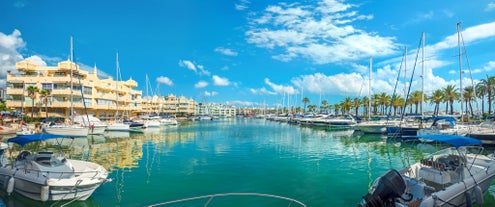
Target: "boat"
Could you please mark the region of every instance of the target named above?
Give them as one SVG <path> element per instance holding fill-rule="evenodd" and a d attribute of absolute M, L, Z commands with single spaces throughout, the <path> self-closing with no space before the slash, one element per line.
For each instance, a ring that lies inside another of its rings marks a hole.
<path fill-rule="evenodd" d="M 433 121 L 430 127 L 420 129 L 417 131 L 417 135 L 434 134 L 440 134 L 461 135 L 466 135 L 469 131 L 469 127 L 465 125 L 460 125 L 456 124 L 456 118 L 449 116 L 437 116 L 431 118 Z"/>
<path fill-rule="evenodd" d="M 74 117 L 74 123 L 79 124 L 81 124 L 87 128 L 89 129 L 88 134 L 103 134 L 106 129 L 108 124 L 102 121 L 98 118 L 93 116 L 94 115 L 85 115 L 87 116 L 81 115 L 79 115 Z"/>
<path fill-rule="evenodd" d="M 73 97 L 72 92 L 74 87 L 73 85 L 72 76 L 80 74 L 73 74 L 73 70 L 72 65 L 75 64 L 73 61 L 74 60 L 73 55 L 73 49 L 72 36 L 70 39 L 70 57 L 69 61 L 70 69 L 70 91 L 71 91 L 69 99 L 71 104 L 70 107 L 70 119 L 68 122 L 59 124 L 54 122 L 44 126 L 43 130 L 45 133 L 65 136 L 76 137 L 86 137 L 89 132 L 89 127 L 87 127 L 82 124 L 75 124 L 73 118 L 75 112 L 73 106 Z M 76 73 L 77 71 L 77 64 L 76 66 Z M 83 97 L 84 100 L 84 96 Z"/>
<path fill-rule="evenodd" d="M 469 206 L 476 202 L 479 207 L 483 205 L 483 196 L 487 191 L 495 177 L 495 154 L 484 155 L 481 141 L 468 137 L 456 135 L 424 135 L 417 137 L 418 139 L 445 143 L 452 146 L 436 152 L 414 164 L 400 170 L 393 169 L 376 179 L 367 195 L 365 195 L 359 205 L 368 207 L 381 206 Z"/>
<path fill-rule="evenodd" d="M 118 57 L 118 52 L 116 55 L 116 79 L 115 84 L 116 84 L 115 88 L 116 92 L 116 107 L 115 122 L 108 123 L 107 126 L 107 131 L 128 131 L 130 130 L 129 125 L 123 123 L 120 118 L 119 115 L 118 105 L 119 106 L 118 100 L 119 94 L 118 92 L 119 78 L 120 71 Z"/>
<path fill-rule="evenodd" d="M 487 117 L 485 121 L 476 126 L 471 128 L 471 129 L 466 136 L 472 137 L 478 139 L 482 142 L 484 146 L 495 146 L 495 116 L 490 116 L 492 117 Z"/>
<path fill-rule="evenodd" d="M 4 126 L 0 126 L 0 135 L 3 135 L 16 134 L 16 132 L 17 130 L 13 128 Z"/>
<path fill-rule="evenodd" d="M 12 157 L 11 162 L 7 157 L 8 144 L 1 143 L 0 150 L 0 183 L 4 186 L 8 195 L 10 195 L 14 192 L 31 199 L 41 201 L 78 200 L 85 200 L 90 197 L 95 190 L 102 184 L 109 181 L 107 170 L 100 165 L 92 162 L 70 159 L 66 158 L 62 152 L 43 151 L 35 152 L 25 151 L 20 151 L 16 157 Z M 8 142 L 20 145 L 21 147 L 29 143 L 44 141 L 50 139 L 59 139 L 61 143 L 64 140 L 74 139 L 59 135 L 47 134 L 34 134 L 32 135 L 22 135 L 9 139 Z"/>

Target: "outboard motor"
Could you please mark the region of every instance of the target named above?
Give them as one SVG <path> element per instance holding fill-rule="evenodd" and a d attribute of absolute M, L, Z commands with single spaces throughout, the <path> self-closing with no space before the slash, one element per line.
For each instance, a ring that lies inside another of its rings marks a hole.
<path fill-rule="evenodd" d="M 375 189 L 370 193 L 364 196 L 362 202 L 358 205 L 363 206 L 370 207 L 379 207 L 394 206 L 394 200 L 401 197 L 401 195 L 405 193 L 406 186 L 405 182 L 400 174 L 397 170 L 391 170 L 388 172 L 379 179 Z"/>

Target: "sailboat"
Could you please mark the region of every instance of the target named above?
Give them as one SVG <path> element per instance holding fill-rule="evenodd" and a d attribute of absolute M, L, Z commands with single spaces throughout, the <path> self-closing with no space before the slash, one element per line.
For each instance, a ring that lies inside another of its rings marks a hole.
<path fill-rule="evenodd" d="M 152 98 L 151 101 L 150 101 L 150 97 L 148 96 L 149 80 L 147 73 L 146 76 L 146 90 L 148 114 L 147 116 L 143 117 L 144 121 L 144 123 L 143 127 L 146 128 L 159 128 L 160 126 L 160 120 L 159 122 L 160 117 L 158 116 L 150 116 L 151 112 L 150 105 L 152 105 L 150 102 L 152 102 Z"/>
<path fill-rule="evenodd" d="M 394 125 L 392 122 L 387 119 L 385 120 L 371 120 L 371 93 L 372 61 L 372 57 L 370 57 L 369 79 L 369 89 L 368 91 L 370 99 L 368 102 L 368 120 L 356 124 L 355 127 L 358 130 L 364 133 L 371 134 L 384 134 L 387 130 L 387 126 L 390 126 Z"/>
<path fill-rule="evenodd" d="M 118 52 L 116 55 L 116 82 L 115 80 L 116 88 L 116 110 L 115 121 L 108 124 L 106 130 L 109 131 L 123 131 L 128 132 L 131 130 L 130 129 L 129 125 L 123 123 L 120 119 L 118 115 L 119 110 L 118 109 L 119 104 L 118 101 L 119 96 L 118 91 L 119 81 L 119 77 L 120 71 L 118 59 Z"/>
<path fill-rule="evenodd" d="M 70 68 L 70 97 L 69 99 L 71 104 L 70 109 L 70 122 L 63 124 L 58 124 L 53 122 L 43 128 L 46 133 L 51 134 L 61 135 L 71 137 L 86 137 L 89 132 L 89 128 L 84 126 L 83 124 L 77 125 L 74 124 L 73 116 L 75 112 L 73 108 L 73 83 L 72 79 L 73 75 L 73 67 L 72 69 L 73 61 L 73 42 L 71 36 L 70 41 L 70 58 L 69 62 Z M 77 72 L 77 66 L 78 65 L 74 64 L 76 68 Z"/>
<path fill-rule="evenodd" d="M 441 150 L 407 167 L 400 170 L 393 169 L 376 179 L 369 192 L 358 205 L 367 207 L 388 206 L 470 206 L 475 202 L 479 206 L 483 206 L 483 196 L 487 191 L 495 177 L 495 154 L 485 155 L 481 141 L 469 137 L 454 135 L 427 135 L 418 137 L 421 139 L 445 143 L 453 146 L 442 150 Z"/>

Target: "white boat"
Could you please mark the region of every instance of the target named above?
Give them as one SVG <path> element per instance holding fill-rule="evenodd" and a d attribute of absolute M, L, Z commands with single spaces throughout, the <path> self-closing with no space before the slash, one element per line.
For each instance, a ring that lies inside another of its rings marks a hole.
<path fill-rule="evenodd" d="M 107 127 L 107 123 L 103 122 L 99 119 L 95 117 L 92 115 L 79 115 L 74 117 L 74 123 L 77 124 L 82 124 L 82 125 L 87 127 L 88 129 L 88 134 L 103 134 Z"/>
<path fill-rule="evenodd" d="M 16 129 L 9 127 L 4 126 L 0 126 L 0 135 L 16 134 Z"/>
<path fill-rule="evenodd" d="M 130 129 L 129 125 L 125 124 L 121 122 L 111 122 L 113 123 L 108 123 L 107 126 L 106 131 L 122 131 L 126 132 L 130 131 Z"/>
<path fill-rule="evenodd" d="M 454 135 L 427 135 L 418 138 L 441 142 L 449 144 L 453 146 L 439 151 L 399 171 L 395 170 L 391 170 L 382 176 L 375 180 L 368 194 L 363 197 L 360 206 L 367 206 L 369 207 L 380 206 L 470 206 L 475 202 L 479 206 L 483 206 L 483 196 L 492 182 L 495 176 L 495 154 L 483 155 L 483 149 L 479 140 L 467 137 Z"/>
<path fill-rule="evenodd" d="M 177 120 L 176 119 L 172 117 L 167 117 L 169 118 L 163 118 L 159 120 L 160 124 L 163 125 L 177 125 L 179 124 Z"/>
<path fill-rule="evenodd" d="M 23 151 L 19 153 L 13 162 L 9 162 L 5 151 L 8 145 L 3 142 L 0 151 L 0 181 L 5 187 L 7 194 L 10 195 L 14 192 L 34 200 L 45 201 L 72 200 L 86 200 L 103 183 L 109 181 L 107 178 L 108 174 L 107 170 L 98 164 L 79 160 L 67 159 L 62 152 L 35 152 Z M 49 139 L 68 139 L 63 136 L 47 134 L 35 134 L 33 135 L 24 135 L 9 139 L 8 142 L 16 143 L 22 146 L 27 143 Z"/>
<path fill-rule="evenodd" d="M 388 120 L 372 120 L 370 121 L 366 121 L 358 123 L 355 126 L 356 129 L 364 133 L 369 134 L 385 134 L 387 131 L 387 127 L 393 126 L 397 126 L 400 124 L 396 121 Z"/>
<path fill-rule="evenodd" d="M 43 128 L 44 132 L 50 134 L 66 136 L 71 137 L 87 137 L 87 136 L 89 132 L 89 128 L 82 125 L 61 124 L 59 124 L 51 123 L 50 125 L 46 126 Z"/>
<path fill-rule="evenodd" d="M 469 126 L 456 124 L 456 120 L 454 117 L 446 116 L 439 116 L 437 117 L 433 117 L 433 121 L 430 127 L 420 129 L 417 131 L 417 135 L 441 134 L 460 135 L 466 135 L 469 131 L 470 127 Z"/>

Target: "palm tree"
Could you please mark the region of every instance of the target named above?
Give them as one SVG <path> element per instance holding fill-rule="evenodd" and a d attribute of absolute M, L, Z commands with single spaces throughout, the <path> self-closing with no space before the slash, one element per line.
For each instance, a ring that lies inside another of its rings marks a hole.
<path fill-rule="evenodd" d="M 328 101 L 327 100 L 323 100 L 322 103 L 323 106 L 320 108 L 323 110 L 327 109 L 328 105 Z M 321 110 L 320 113 L 322 112 Z"/>
<path fill-rule="evenodd" d="M 48 96 L 52 93 L 47 89 L 45 88 L 43 89 L 39 92 L 40 94 L 43 98 L 43 102 L 45 106 L 45 110 L 46 118 L 48 118 L 48 107 L 47 109 L 48 101 Z"/>
<path fill-rule="evenodd" d="M 346 97 L 342 102 L 341 104 L 342 108 L 343 115 L 344 114 L 348 114 L 348 112 L 352 107 L 352 101 L 350 97 Z"/>
<path fill-rule="evenodd" d="M 316 107 L 316 105 L 308 105 L 308 109 L 310 112 L 314 112 L 314 110 Z"/>
<path fill-rule="evenodd" d="M 358 98 L 354 98 L 352 102 L 352 106 L 355 110 L 355 116 L 359 116 L 358 111 L 359 113 L 359 107 L 360 107 L 362 103 L 361 104 L 361 99 Z"/>
<path fill-rule="evenodd" d="M 340 104 L 337 103 L 333 105 L 334 107 L 335 116 L 336 115 L 340 114 L 339 113 L 340 108 L 341 108 Z"/>
<path fill-rule="evenodd" d="M 369 98 L 365 96 L 365 97 L 362 98 L 361 103 L 364 108 L 365 114 L 365 115 L 369 116 L 371 114 L 369 114 L 371 109 L 369 107 L 369 102 L 370 102 Z"/>
<path fill-rule="evenodd" d="M 447 103 L 446 110 L 450 107 L 450 113 L 448 114 L 452 115 L 454 113 L 453 106 L 454 101 L 459 99 L 459 93 L 455 87 L 454 85 L 447 85 L 443 90 L 445 96 L 444 97 L 445 99 L 443 100 Z M 446 112 L 447 114 L 447 111 Z"/>
<path fill-rule="evenodd" d="M 480 98 L 481 100 L 481 113 L 484 114 L 484 111 L 485 95 L 487 95 L 487 86 L 482 82 L 480 82 L 476 84 L 476 96 Z"/>
<path fill-rule="evenodd" d="M 310 102 L 309 98 L 305 97 L 302 99 L 303 105 L 304 103 L 303 112 L 305 112 L 306 106 L 307 103 L 311 103 Z"/>
<path fill-rule="evenodd" d="M 34 115 L 34 100 L 36 99 L 36 95 L 39 91 L 38 87 L 34 86 L 28 86 L 27 88 L 28 96 L 31 98 L 32 102 L 31 115 L 31 119 L 33 119 Z"/>
<path fill-rule="evenodd" d="M 386 114 L 386 112 L 385 112 L 387 108 L 390 103 L 389 104 L 391 97 L 389 95 L 384 92 L 383 91 L 380 95 L 379 102 L 379 104 L 381 107 L 382 114 Z"/>
<path fill-rule="evenodd" d="M 434 110 L 434 114 L 437 115 L 439 114 L 439 108 L 440 104 L 444 99 L 444 94 L 442 89 L 436 89 L 432 94 L 430 98 L 430 103 L 435 104 Z"/>
<path fill-rule="evenodd" d="M 400 109 L 404 104 L 404 98 L 400 97 L 400 96 L 396 94 L 392 96 L 391 105 L 392 106 L 394 111 L 393 114 L 394 116 L 397 115 L 397 109 L 399 109 L 400 111 Z"/>
<path fill-rule="evenodd" d="M 378 107 L 380 103 L 380 94 L 373 94 L 373 99 L 371 103 L 372 103 L 373 110 L 373 114 L 376 115 L 377 115 L 378 111 Z"/>
<path fill-rule="evenodd" d="M 422 95 L 423 93 L 421 91 L 417 90 L 415 91 L 414 91 L 410 94 L 410 98 L 409 96 L 411 102 L 410 103 L 415 105 L 415 114 L 418 114 L 418 107 L 422 100 Z"/>
<path fill-rule="evenodd" d="M 473 86 L 469 86 L 464 88 L 463 97 L 465 104 L 466 108 L 464 109 L 467 110 L 469 108 L 468 114 L 471 113 L 471 115 L 474 115 L 472 104 L 472 103 L 476 97 L 474 93 L 474 88 Z"/>

